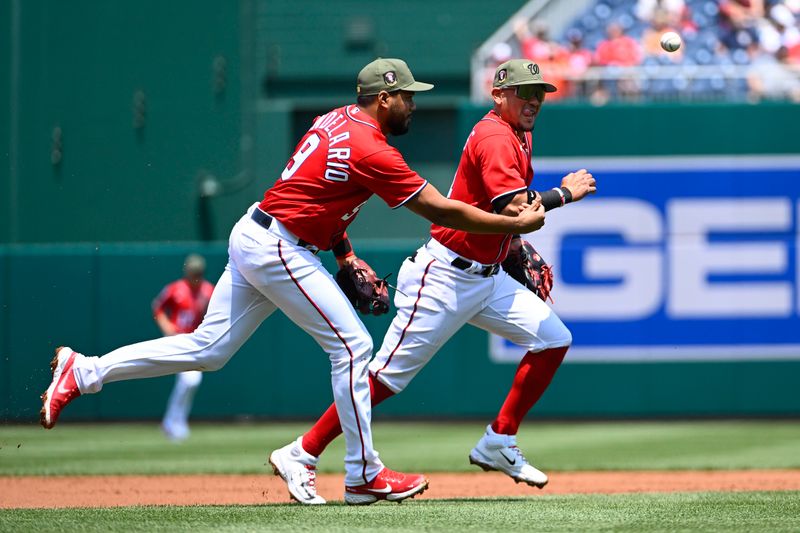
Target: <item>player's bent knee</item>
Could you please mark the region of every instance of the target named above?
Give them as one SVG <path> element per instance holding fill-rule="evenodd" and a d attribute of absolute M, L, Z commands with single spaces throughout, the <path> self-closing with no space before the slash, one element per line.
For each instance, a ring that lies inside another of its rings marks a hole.
<path fill-rule="evenodd" d="M 572 344 L 572 334 L 565 324 L 562 321 L 558 320 L 555 322 L 551 322 L 548 327 L 543 329 L 540 333 L 542 341 L 546 344 L 546 348 L 552 348 L 567 347 Z"/>
<path fill-rule="evenodd" d="M 204 328 L 202 325 L 190 335 L 196 352 L 195 356 L 200 364 L 199 369 L 203 371 L 215 371 L 221 369 L 239 349 L 246 339 L 241 339 L 231 335 L 230 331 L 220 331 L 209 328 Z"/>
<path fill-rule="evenodd" d="M 363 366 L 367 367 L 372 357 L 373 344 L 371 339 L 368 335 L 364 335 L 351 339 L 335 349 L 328 354 L 331 365 L 332 372 L 334 375 L 350 371 L 353 364 L 359 367 Z"/>
<path fill-rule="evenodd" d="M 203 371 L 216 371 L 221 369 L 230 359 L 236 350 L 228 349 L 223 345 L 221 346 L 217 345 L 204 350 L 198 357 L 201 364 L 199 368 Z"/>
<path fill-rule="evenodd" d="M 373 350 L 373 342 L 371 337 L 366 333 L 359 336 L 353 340 L 347 343 L 346 350 L 348 353 L 352 353 L 354 357 L 357 357 L 365 355 L 370 359 L 372 358 Z"/>
<path fill-rule="evenodd" d="M 571 345 L 573 340 L 572 335 L 570 330 L 564 327 L 561 333 L 561 336 L 556 341 L 557 344 L 552 347 L 567 347 Z"/>
<path fill-rule="evenodd" d="M 527 345 L 530 352 L 537 352 L 549 349 L 565 347 L 569 347 L 572 343 L 572 335 L 569 329 L 563 325 L 558 328 L 553 328 L 544 335 L 541 331 L 539 336 L 530 340 Z M 524 346 L 526 344 L 520 344 Z"/>

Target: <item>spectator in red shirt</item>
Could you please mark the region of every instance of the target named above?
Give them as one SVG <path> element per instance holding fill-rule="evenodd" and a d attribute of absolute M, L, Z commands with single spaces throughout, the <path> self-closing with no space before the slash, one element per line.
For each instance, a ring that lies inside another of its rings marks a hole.
<path fill-rule="evenodd" d="M 587 71 L 592 64 L 592 52 L 583 45 L 583 33 L 577 29 L 571 29 L 566 35 L 568 42 L 565 54 L 565 69 L 567 77 L 563 85 L 563 91 L 566 96 L 572 96 L 576 94 L 583 96 L 587 94 L 585 75 Z"/>
<path fill-rule="evenodd" d="M 528 24 L 518 24 L 516 31 L 522 53 L 524 57 L 540 64 L 544 62 L 550 61 L 559 54 L 560 45 L 549 37 L 549 29 L 547 25 L 540 21 L 533 23 L 533 30 L 532 34 L 528 33 L 527 28 Z"/>
<path fill-rule="evenodd" d="M 565 77 L 569 74 L 567 66 L 568 53 L 566 49 L 557 42 L 550 38 L 549 29 L 546 23 L 538 21 L 532 21 L 531 26 L 533 30 L 532 35 L 528 31 L 528 23 L 518 23 L 515 31 L 520 42 L 520 47 L 523 57 L 532 61 L 548 72 L 552 83 L 558 86 L 567 87 L 567 83 Z M 556 100 L 569 95 L 569 88 L 551 95 L 550 100 Z"/>
<path fill-rule="evenodd" d="M 595 64 L 602 66 L 634 66 L 640 64 L 642 59 L 642 51 L 638 42 L 630 36 L 625 35 L 622 26 L 617 23 L 610 23 L 607 29 L 608 38 L 599 43 L 595 54 Z"/>

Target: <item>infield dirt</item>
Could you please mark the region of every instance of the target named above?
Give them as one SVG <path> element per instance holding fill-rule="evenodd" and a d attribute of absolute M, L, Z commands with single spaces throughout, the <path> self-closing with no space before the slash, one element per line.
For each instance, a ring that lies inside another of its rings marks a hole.
<path fill-rule="evenodd" d="M 259 475 L 105 476 L 0 476 L 0 508 L 110 507 L 136 505 L 214 505 L 286 503 L 290 501 L 285 485 L 277 476 Z M 522 497 L 552 494 L 726 491 L 800 490 L 800 470 L 747 470 L 743 471 L 656 471 L 574 472 L 552 473 L 550 484 L 542 490 L 515 483 L 506 476 L 496 473 L 436 473 L 429 475 L 430 487 L 419 499 Z M 343 475 L 318 475 L 317 483 L 319 494 L 331 501 L 341 501 L 343 497 Z"/>

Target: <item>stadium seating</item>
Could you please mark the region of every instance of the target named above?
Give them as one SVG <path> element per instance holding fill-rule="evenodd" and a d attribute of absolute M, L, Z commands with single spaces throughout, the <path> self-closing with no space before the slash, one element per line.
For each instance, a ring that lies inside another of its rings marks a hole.
<path fill-rule="evenodd" d="M 800 80 L 797 66 L 793 67 L 778 54 L 760 45 L 764 29 L 774 31 L 789 23 L 799 27 L 800 13 L 793 12 L 780 0 L 764 0 L 763 17 L 748 13 L 740 19 L 730 15 L 732 9 L 742 9 L 737 0 L 686 0 L 672 3 L 674 12 L 664 11 L 667 2 L 646 2 L 639 0 L 596 0 L 574 15 L 571 21 L 552 36 L 551 46 L 567 49 L 577 34 L 583 48 L 596 54 L 599 45 L 608 39 L 609 26 L 616 25 L 643 47 L 641 61 L 632 60 L 630 65 L 606 64 L 596 55 L 591 67 L 583 73 L 568 72 L 563 78 L 577 82 L 567 85 L 568 94 L 560 95 L 562 100 L 587 98 L 600 103 L 616 100 L 641 101 L 757 101 L 763 99 L 796 99 Z M 667 30 L 678 31 L 684 42 L 681 50 L 671 55 L 657 48 L 657 36 Z M 753 79 L 782 71 L 790 82 L 782 84 L 781 89 L 759 92 Z M 532 58 L 545 63 L 544 70 L 552 72 L 561 69 L 558 57 L 551 57 L 551 64 L 540 58 Z M 525 51 L 526 47 L 513 41 L 521 39 L 518 31 L 510 40 L 511 48 Z M 643 17 L 642 3 L 662 6 Z M 597 98 L 582 88 L 589 86 L 603 93 L 603 98 Z M 547 26 L 547 20 L 537 20 L 530 25 L 537 27 Z M 544 38 L 534 30 L 528 39 Z M 590 84 L 580 84 L 580 80 L 596 80 Z M 644 42 L 650 39 L 650 48 Z"/>

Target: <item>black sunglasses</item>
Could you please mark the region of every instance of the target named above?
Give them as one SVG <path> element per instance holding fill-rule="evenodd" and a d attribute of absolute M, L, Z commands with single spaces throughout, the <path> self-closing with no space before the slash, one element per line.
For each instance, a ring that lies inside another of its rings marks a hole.
<path fill-rule="evenodd" d="M 539 85 L 532 85 L 520 85 L 515 87 L 515 95 L 522 100 L 529 101 L 535 96 L 538 101 L 540 102 L 544 101 L 546 92 L 543 86 Z"/>

